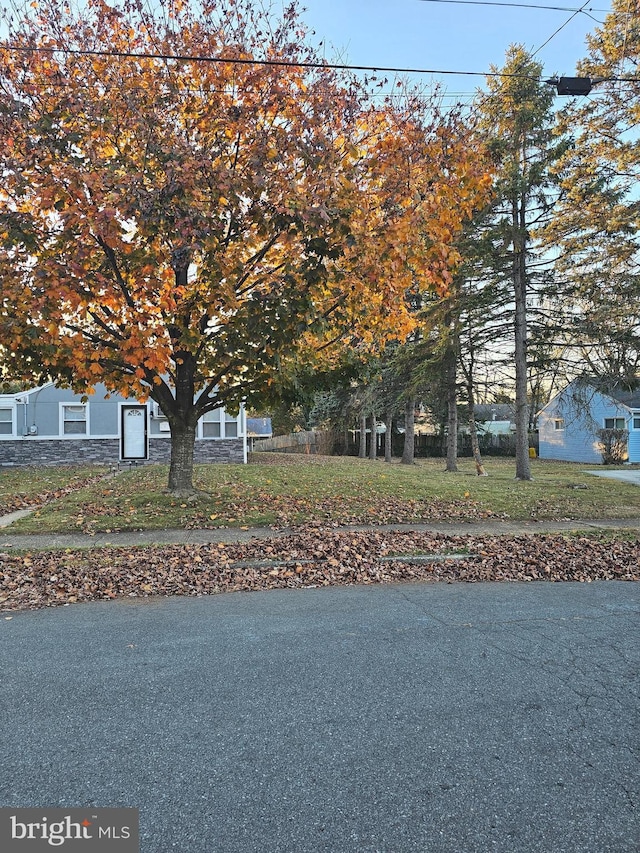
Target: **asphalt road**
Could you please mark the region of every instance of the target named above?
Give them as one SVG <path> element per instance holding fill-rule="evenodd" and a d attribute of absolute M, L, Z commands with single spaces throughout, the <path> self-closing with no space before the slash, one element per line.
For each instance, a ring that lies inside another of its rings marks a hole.
<path fill-rule="evenodd" d="M 581 584 L 428 584 L 231 594 L 212 597 L 84 604 L 0 617 L 0 735 L 0 806 L 126 806 L 140 808 L 142 853 L 366 853 L 489 853 L 629 853 L 640 850 L 639 675 L 640 584 L 608 582 Z"/>

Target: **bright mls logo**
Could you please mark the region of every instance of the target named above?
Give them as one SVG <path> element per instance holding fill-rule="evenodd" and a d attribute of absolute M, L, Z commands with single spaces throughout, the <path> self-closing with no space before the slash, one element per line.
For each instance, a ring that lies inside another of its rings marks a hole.
<path fill-rule="evenodd" d="M 5 853 L 38 853 L 58 848 L 68 853 L 139 853 L 139 818 L 137 809 L 119 808 L 70 809 L 0 808 L 0 852 Z"/>

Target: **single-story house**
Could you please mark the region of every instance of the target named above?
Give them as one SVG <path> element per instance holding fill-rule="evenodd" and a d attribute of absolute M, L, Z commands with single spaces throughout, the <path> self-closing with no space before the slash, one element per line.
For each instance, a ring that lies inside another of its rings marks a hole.
<path fill-rule="evenodd" d="M 168 462 L 170 457 L 170 434 L 169 423 L 155 402 L 144 403 L 113 393 L 109 395 L 104 385 L 96 385 L 93 393 L 87 397 L 49 383 L 39 387 L 12 394 L 0 394 L 0 465 L 83 463 L 107 464 L 139 461 Z M 198 424 L 194 456 L 195 462 L 247 462 L 247 432 L 245 411 L 242 406 L 237 415 L 226 412 L 223 407 L 203 415 Z"/>
<path fill-rule="evenodd" d="M 573 381 L 542 408 L 538 415 L 539 439 L 539 458 L 596 464 L 603 463 L 603 447 L 601 430 L 622 430 L 627 432 L 626 447 L 622 455 L 626 462 L 640 464 L 640 390 L 631 391 L 605 384 L 597 380 L 580 378 Z"/>
<path fill-rule="evenodd" d="M 272 438 L 273 434 L 272 421 L 270 417 L 246 417 L 246 431 L 248 442 L 249 450 L 253 451 L 256 440 L 267 439 Z"/>
<path fill-rule="evenodd" d="M 475 419 L 477 431 L 481 434 L 486 434 L 494 436 L 501 435 L 511 435 L 515 433 L 515 408 L 513 404 L 476 404 L 474 408 Z M 468 434 L 469 430 L 468 426 L 462 424 L 460 431 Z"/>

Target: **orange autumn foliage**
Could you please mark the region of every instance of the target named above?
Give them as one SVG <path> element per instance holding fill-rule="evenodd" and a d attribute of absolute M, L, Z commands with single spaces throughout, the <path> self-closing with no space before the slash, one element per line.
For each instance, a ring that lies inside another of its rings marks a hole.
<path fill-rule="evenodd" d="M 453 243 L 463 221 L 484 199 L 489 183 L 482 159 L 459 122 L 433 114 L 429 121 L 385 104 L 375 107 L 360 84 L 329 69 L 295 65 L 318 61 L 305 39 L 295 5 L 288 6 L 281 21 L 265 20 L 249 0 L 205 0 L 198 10 L 173 2 L 166 18 L 134 0 L 118 7 L 94 0 L 80 13 L 59 0 L 40 0 L 0 44 L 0 167 L 2 171 L 0 226 L 0 340 L 11 373 L 29 378 L 46 375 L 84 390 L 100 380 L 111 390 L 156 400 L 169 418 L 176 457 L 178 440 L 191 444 L 197 420 L 206 410 L 267 394 L 284 360 L 349 346 L 376 347 L 390 337 L 403 339 L 413 322 L 404 296 L 408 288 L 446 290 L 456 259 Z M 171 470 L 189 466 L 188 454 Z"/>

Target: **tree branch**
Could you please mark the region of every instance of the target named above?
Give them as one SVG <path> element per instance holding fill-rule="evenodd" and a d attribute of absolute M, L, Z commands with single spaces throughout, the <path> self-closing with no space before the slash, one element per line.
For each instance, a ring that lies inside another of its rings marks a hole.
<path fill-rule="evenodd" d="M 106 256 L 110 266 L 115 276 L 116 281 L 124 296 L 127 306 L 131 308 L 135 308 L 135 303 L 125 282 L 122 277 L 114 250 L 106 243 L 103 238 L 98 235 L 94 235 L 94 239 L 103 250 Z"/>

